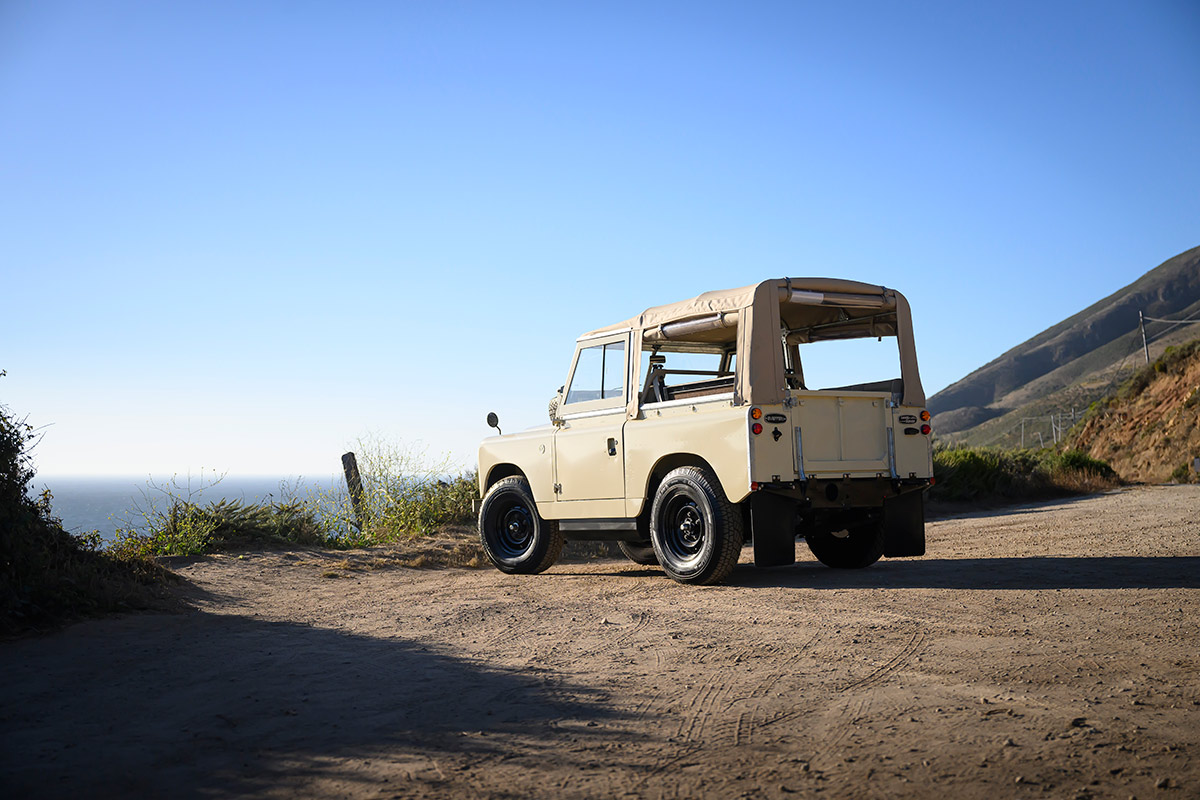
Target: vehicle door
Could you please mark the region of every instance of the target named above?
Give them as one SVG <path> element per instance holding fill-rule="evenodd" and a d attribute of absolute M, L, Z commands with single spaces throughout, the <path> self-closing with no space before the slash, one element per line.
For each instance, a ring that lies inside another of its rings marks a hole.
<path fill-rule="evenodd" d="M 626 382 L 629 332 L 589 339 L 579 345 L 558 414 L 559 420 L 555 434 L 555 470 L 559 501 L 576 501 L 620 499 L 624 497 L 624 460 L 623 427 L 626 419 L 627 387 Z"/>

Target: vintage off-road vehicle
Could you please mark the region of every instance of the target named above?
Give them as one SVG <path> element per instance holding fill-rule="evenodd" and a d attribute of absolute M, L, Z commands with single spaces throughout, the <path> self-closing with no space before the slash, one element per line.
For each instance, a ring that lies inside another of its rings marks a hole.
<path fill-rule="evenodd" d="M 899 291 L 838 279 L 792 278 L 706 294 L 682 302 L 651 308 L 630 320 L 581 335 L 564 387 L 550 404 L 551 425 L 485 439 L 479 450 L 480 505 L 478 523 L 484 550 L 497 568 L 510 573 L 539 573 L 555 563 L 565 539 L 616 539 L 630 560 L 659 565 L 674 580 L 701 585 L 721 581 L 733 570 L 745 541 L 752 541 L 755 565 L 770 566 L 794 563 L 796 537 L 801 535 L 820 562 L 839 568 L 866 567 L 882 557 L 924 555 L 923 493 L 932 478 L 931 422 L 918 372 L 909 304 Z M 806 386 L 800 348 L 821 341 L 886 336 L 898 341 L 900 378 L 819 390 Z"/>

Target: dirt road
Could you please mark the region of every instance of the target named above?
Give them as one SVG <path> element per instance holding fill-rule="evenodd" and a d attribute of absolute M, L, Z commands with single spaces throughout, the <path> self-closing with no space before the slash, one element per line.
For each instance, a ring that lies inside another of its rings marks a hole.
<path fill-rule="evenodd" d="M 822 567 L 799 545 L 801 563 L 768 571 L 741 565 L 726 586 L 699 589 L 675 584 L 654 570 L 612 560 L 559 564 L 543 576 L 509 577 L 490 569 L 337 569 L 339 557 L 305 552 L 207 559 L 183 566 L 198 610 L 188 614 L 135 616 L 79 624 L 59 634 L 0 645 L 0 783 L 16 796 L 615 797 L 1197 797 L 1200 788 L 1200 487 L 1153 487 L 929 524 L 929 555 L 848 573 Z"/>

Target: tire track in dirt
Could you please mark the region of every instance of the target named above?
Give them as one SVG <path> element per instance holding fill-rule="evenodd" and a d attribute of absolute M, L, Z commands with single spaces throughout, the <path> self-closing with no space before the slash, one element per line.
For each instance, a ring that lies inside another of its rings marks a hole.
<path fill-rule="evenodd" d="M 813 644 L 827 632 L 829 625 L 818 621 L 813 632 L 803 642 L 790 649 L 780 658 L 773 658 L 768 668 L 753 670 L 739 670 L 736 675 L 757 675 L 739 696 L 734 698 L 721 709 L 721 716 L 714 730 L 717 740 L 730 743 L 736 746 L 753 743 L 756 731 L 776 718 L 795 716 L 802 712 L 796 709 L 785 712 L 771 711 L 772 696 L 784 678 L 798 679 L 807 673 L 797 668 L 802 658 L 808 654 Z M 744 651 L 745 655 L 757 650 L 776 655 L 779 648 L 778 643 L 770 643 L 760 639 Z M 734 711 L 737 706 L 744 706 L 742 710 Z"/>
<path fill-rule="evenodd" d="M 693 692 L 684 703 L 682 718 L 676 730 L 676 738 L 684 742 L 697 743 L 703 742 L 705 729 L 717 703 L 728 690 L 723 671 L 713 670 L 699 688 Z"/>
<path fill-rule="evenodd" d="M 833 750 L 839 748 L 856 729 L 858 721 L 869 717 L 873 709 L 876 690 L 884 685 L 888 678 L 917 656 L 925 648 L 926 636 L 921 627 L 916 627 L 895 654 L 863 676 L 827 690 L 831 693 L 831 702 L 825 706 L 823 733 L 820 738 L 826 749 Z M 756 730 L 779 725 L 809 712 L 809 708 L 794 708 L 768 715 L 756 726 Z"/>
<path fill-rule="evenodd" d="M 916 628 L 897 654 L 864 677 L 850 682 L 834 691 L 842 693 L 855 689 L 875 686 L 907 664 L 924 648 L 926 639 L 925 635 L 921 628 Z"/>

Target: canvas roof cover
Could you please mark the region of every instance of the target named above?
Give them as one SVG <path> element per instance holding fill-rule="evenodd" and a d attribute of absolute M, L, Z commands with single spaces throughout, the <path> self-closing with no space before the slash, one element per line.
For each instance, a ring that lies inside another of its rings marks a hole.
<path fill-rule="evenodd" d="M 772 404 L 784 401 L 786 380 L 780 335 L 785 328 L 789 345 L 833 339 L 897 336 L 905 406 L 924 406 L 925 398 L 919 377 L 909 304 L 900 292 L 880 286 L 833 278 L 780 278 L 745 287 L 709 292 L 680 302 L 649 308 L 631 319 L 589 332 L 583 338 L 630 328 L 643 342 L 683 342 L 711 345 L 736 344 L 738 352 L 734 392 L 736 403 Z M 637 414 L 637 397 L 630 400 L 630 415 Z"/>

